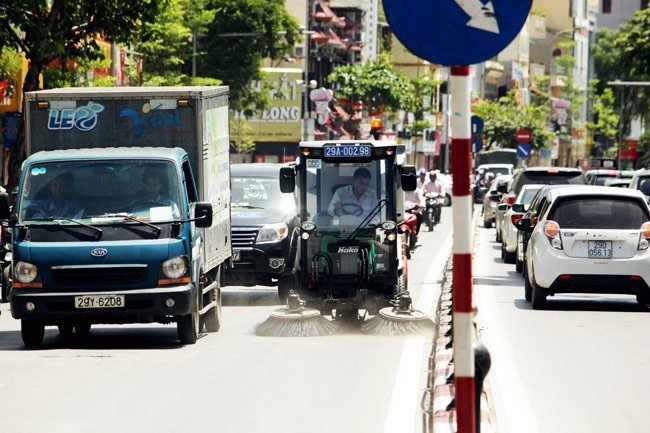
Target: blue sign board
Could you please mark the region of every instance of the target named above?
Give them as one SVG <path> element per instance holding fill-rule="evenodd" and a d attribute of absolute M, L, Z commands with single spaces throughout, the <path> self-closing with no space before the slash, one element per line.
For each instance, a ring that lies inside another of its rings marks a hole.
<path fill-rule="evenodd" d="M 383 0 L 384 9 L 391 28 L 399 40 L 411 51 L 419 57 L 439 65 L 450 66 L 471 65 L 490 59 L 507 47 L 518 34 L 526 21 L 532 4 L 532 0 L 455 0 Z"/>
<path fill-rule="evenodd" d="M 484 123 L 483 119 L 478 116 L 474 115 L 471 118 L 471 136 L 472 152 L 476 153 L 482 149 L 483 145 L 481 133 L 483 131 Z"/>
<path fill-rule="evenodd" d="M 529 144 L 525 143 L 523 144 L 519 144 L 516 149 L 516 152 L 517 156 L 524 159 L 529 157 L 530 155 L 531 149 Z"/>
<path fill-rule="evenodd" d="M 4 145 L 6 148 L 10 148 L 16 145 L 18 141 L 18 134 L 22 121 L 22 113 L 18 112 L 7 112 L 4 117 L 3 125 L 4 137 Z"/>

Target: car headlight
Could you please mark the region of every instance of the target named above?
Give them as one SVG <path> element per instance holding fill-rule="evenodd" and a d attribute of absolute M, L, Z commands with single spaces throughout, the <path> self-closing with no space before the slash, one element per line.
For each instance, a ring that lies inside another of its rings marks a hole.
<path fill-rule="evenodd" d="M 164 274 L 167 278 L 173 279 L 177 279 L 183 276 L 187 273 L 188 269 L 187 262 L 184 256 L 179 256 L 166 260 L 162 265 L 162 270 Z"/>
<path fill-rule="evenodd" d="M 256 243 L 264 243 L 277 242 L 282 240 L 286 238 L 288 234 L 288 228 L 287 224 L 283 223 L 276 223 L 263 226 L 260 230 L 257 236 Z"/>
<path fill-rule="evenodd" d="M 38 270 L 36 266 L 30 263 L 20 261 L 16 263 L 14 271 L 15 271 L 15 277 L 19 282 L 24 283 L 30 283 L 34 281 L 38 275 Z"/>

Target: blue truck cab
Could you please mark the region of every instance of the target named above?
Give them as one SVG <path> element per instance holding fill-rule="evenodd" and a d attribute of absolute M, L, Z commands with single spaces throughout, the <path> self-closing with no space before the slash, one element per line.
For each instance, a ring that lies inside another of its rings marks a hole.
<path fill-rule="evenodd" d="M 176 323 L 180 342 L 193 344 L 204 327 L 209 332 L 217 332 L 220 326 L 222 268 L 228 264 L 231 255 L 228 186 L 227 140 L 215 128 L 207 138 L 204 132 L 216 122 L 227 122 L 227 107 L 207 122 L 199 101 L 190 94 L 183 94 L 195 111 L 182 138 L 169 140 L 168 146 L 138 146 L 139 140 L 124 141 L 128 146 L 97 146 L 73 148 L 74 142 L 60 143 L 61 137 L 50 137 L 51 149 L 34 152 L 24 161 L 15 206 L 7 216 L 12 229 L 13 275 L 10 298 L 12 317 L 21 320 L 22 339 L 28 347 L 42 343 L 45 326 L 57 326 L 60 332 L 86 334 L 94 323 Z M 95 104 L 110 105 L 116 97 L 112 90 L 95 89 L 91 100 L 83 94 L 82 108 Z M 32 127 L 31 146 L 36 132 L 40 140 L 47 132 Z M 32 125 L 40 119 L 33 110 L 27 120 Z M 166 136 L 180 131 L 160 127 Z M 189 137 L 198 129 L 199 135 L 194 140 Z M 113 120 L 112 128 L 123 131 Z M 158 142 L 165 144 L 158 130 Z"/>

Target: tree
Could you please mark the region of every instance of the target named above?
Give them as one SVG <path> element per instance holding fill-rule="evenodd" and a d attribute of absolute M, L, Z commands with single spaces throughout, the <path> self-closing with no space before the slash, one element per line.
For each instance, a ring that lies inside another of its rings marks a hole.
<path fill-rule="evenodd" d="M 56 60 L 64 69 L 70 60 L 79 63 L 97 60 L 102 57 L 96 38 L 101 37 L 116 43 L 129 43 L 137 34 L 143 22 L 151 21 L 168 4 L 168 0 L 105 0 L 92 2 L 85 0 L 54 0 L 50 1 L 18 0 L 0 0 L 0 49 L 7 47 L 17 48 L 23 52 L 29 63 L 23 87 L 23 92 L 37 90 L 39 85 L 39 77 L 45 66 Z M 23 139 L 20 144 L 12 148 L 12 171 L 11 187 L 16 183 L 20 165 L 23 158 Z"/>
<path fill-rule="evenodd" d="M 252 153 L 256 147 L 256 142 L 249 136 L 251 128 L 245 117 L 230 115 L 230 128 L 231 146 L 235 151 L 239 155 Z"/>
<path fill-rule="evenodd" d="M 415 103 L 415 87 L 407 77 L 393 69 L 389 60 L 382 56 L 378 61 L 361 64 L 351 64 L 336 67 L 333 72 L 329 75 L 328 80 L 332 85 L 340 104 L 352 108 L 357 107 L 366 109 L 371 116 L 380 114 L 385 111 L 392 112 L 402 109 L 408 110 L 413 108 Z"/>
<path fill-rule="evenodd" d="M 615 103 L 615 98 L 611 88 L 605 88 L 601 94 L 594 95 L 592 107 L 592 112 L 593 120 L 587 120 L 587 126 L 594 136 L 599 135 L 607 142 L 616 137 L 618 130 L 617 125 L 619 121 L 619 116 L 614 105 Z M 595 88 L 597 83 L 593 83 Z"/>
<path fill-rule="evenodd" d="M 484 100 L 473 107 L 473 112 L 484 120 L 483 136 L 485 136 L 486 148 L 494 147 L 501 148 L 514 148 L 519 144 L 516 140 L 516 132 L 521 129 L 528 129 L 531 133 L 531 148 L 538 150 L 547 147 L 551 137 L 549 130 L 546 124 L 550 110 L 548 103 L 544 105 L 518 105 L 514 97 L 514 93 L 512 92 L 507 96 L 496 101 Z"/>
<path fill-rule="evenodd" d="M 200 58 L 199 66 L 203 74 L 220 80 L 230 87 L 230 108 L 250 116 L 258 109 L 264 108 L 266 100 L 265 95 L 251 87 L 250 83 L 262 80 L 261 68 L 262 60 L 267 57 L 277 58 L 292 51 L 294 46 L 302 37 L 298 21 L 287 12 L 283 0 L 212 0 L 211 7 L 217 11 L 214 19 L 208 26 L 208 32 L 201 42 L 206 54 Z"/>
<path fill-rule="evenodd" d="M 0 51 L 0 99 L 7 94 L 12 94 L 16 91 L 15 86 L 15 75 L 19 72 L 22 61 L 22 56 L 18 51 L 12 48 L 6 47 Z"/>

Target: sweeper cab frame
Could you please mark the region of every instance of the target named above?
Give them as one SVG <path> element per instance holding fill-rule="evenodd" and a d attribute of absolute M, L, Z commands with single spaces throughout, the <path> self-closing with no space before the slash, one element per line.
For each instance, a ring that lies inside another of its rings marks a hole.
<path fill-rule="evenodd" d="M 373 315 L 383 308 L 393 305 L 408 297 L 406 260 L 404 256 L 399 228 L 403 217 L 403 191 L 413 191 L 416 187 L 416 167 L 405 164 L 405 146 L 391 141 L 369 140 L 338 140 L 301 142 L 299 146 L 300 155 L 295 164 L 280 169 L 280 188 L 285 193 L 297 191 L 300 214 L 300 236 L 292 275 L 279 281 L 279 292 L 281 299 L 286 300 L 293 289 L 307 307 L 320 310 L 321 314 L 339 318 L 364 319 L 359 314 L 359 309 Z"/>

